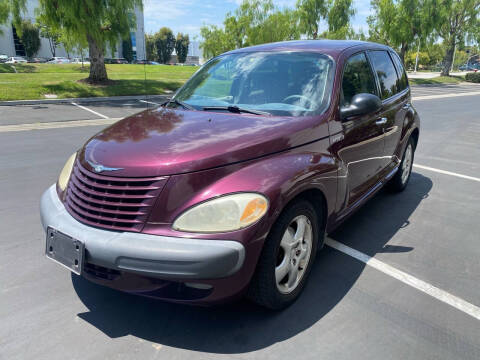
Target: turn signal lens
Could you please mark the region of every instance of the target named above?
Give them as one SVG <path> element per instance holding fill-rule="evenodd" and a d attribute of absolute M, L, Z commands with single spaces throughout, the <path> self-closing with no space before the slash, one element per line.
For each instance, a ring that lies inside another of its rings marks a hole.
<path fill-rule="evenodd" d="M 73 153 L 69 158 L 65 164 L 62 170 L 58 179 L 58 185 L 60 189 L 62 192 L 66 189 L 73 167 L 76 157 L 77 153 Z"/>
<path fill-rule="evenodd" d="M 259 197 L 250 201 L 245 208 L 242 215 L 240 219 L 240 224 L 249 224 L 259 219 L 266 212 L 267 208 L 267 201 L 263 198 Z"/>
<path fill-rule="evenodd" d="M 264 216 L 268 208 L 268 200 L 263 196 L 256 193 L 239 193 L 223 196 L 201 203 L 187 210 L 174 221 L 173 225 L 173 229 L 181 231 L 210 233 L 234 231 L 244 228 L 254 223 Z"/>

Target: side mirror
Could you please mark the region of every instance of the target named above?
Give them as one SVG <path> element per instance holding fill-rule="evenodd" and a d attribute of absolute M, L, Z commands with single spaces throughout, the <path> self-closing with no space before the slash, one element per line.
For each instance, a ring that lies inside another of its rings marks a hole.
<path fill-rule="evenodd" d="M 340 116 L 341 120 L 345 120 L 349 118 L 349 117 L 365 115 L 380 110 L 382 103 L 379 97 L 375 95 L 366 93 L 360 93 L 353 96 L 350 106 L 342 107 L 340 109 Z"/>

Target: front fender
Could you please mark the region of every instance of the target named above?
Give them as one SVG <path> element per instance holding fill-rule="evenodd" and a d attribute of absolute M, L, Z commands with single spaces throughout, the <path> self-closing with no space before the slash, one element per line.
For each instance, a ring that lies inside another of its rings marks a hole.
<path fill-rule="evenodd" d="M 171 225 L 175 219 L 187 209 L 201 202 L 230 193 L 241 192 L 257 192 L 266 196 L 269 201 L 269 209 L 266 215 L 256 226 L 252 226 L 254 233 L 242 230 L 228 233 L 229 239 L 236 240 L 245 243 L 255 239 L 264 238 L 272 225 L 285 206 L 294 198 L 302 192 L 312 189 L 316 189 L 322 192 L 327 202 L 328 215 L 333 212 L 335 205 L 337 181 L 337 169 L 335 161 L 328 153 L 329 140 L 325 139 L 311 144 L 263 158 L 228 166 L 194 173 L 172 176 L 165 187 L 157 202 L 147 225 L 147 230 L 156 226 L 156 234 L 162 229 L 172 235 Z M 207 238 L 215 238 L 216 234 L 199 234 Z M 225 239 L 225 233 L 219 235 Z"/>

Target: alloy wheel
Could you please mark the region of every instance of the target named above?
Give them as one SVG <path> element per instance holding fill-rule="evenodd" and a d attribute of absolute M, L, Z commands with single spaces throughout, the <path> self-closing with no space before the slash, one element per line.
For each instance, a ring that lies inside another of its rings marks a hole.
<path fill-rule="evenodd" d="M 410 144 L 409 143 L 405 152 L 401 170 L 402 172 L 401 178 L 402 184 L 405 184 L 409 177 L 411 170 L 412 165 L 413 153 L 412 145 Z"/>
<path fill-rule="evenodd" d="M 275 277 L 278 290 L 284 294 L 288 294 L 295 290 L 302 279 L 308 265 L 311 255 L 313 232 L 312 226 L 310 220 L 305 215 L 301 215 L 294 218 L 288 226 L 281 240 L 277 260 L 277 264 L 275 270 Z"/>

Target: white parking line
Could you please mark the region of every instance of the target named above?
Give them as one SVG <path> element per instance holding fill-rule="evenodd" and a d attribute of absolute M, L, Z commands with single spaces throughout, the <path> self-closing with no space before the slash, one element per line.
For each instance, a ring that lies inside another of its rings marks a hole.
<path fill-rule="evenodd" d="M 144 100 L 139 100 L 139 102 L 150 104 L 159 105 L 161 104 L 158 103 Z"/>
<path fill-rule="evenodd" d="M 430 284 L 391 266 L 387 264 L 339 242 L 328 237 L 326 240 L 326 244 L 333 248 L 350 256 L 381 272 L 394 278 L 443 302 L 479 320 L 480 320 L 480 308 L 460 298 Z"/>
<path fill-rule="evenodd" d="M 426 166 L 415 164 L 412 165 L 417 168 L 431 171 L 447 175 L 449 175 L 474 181 L 480 182 L 480 178 L 465 175 L 457 173 L 439 169 L 434 168 Z"/>
<path fill-rule="evenodd" d="M 78 104 L 74 102 L 70 103 L 82 109 L 90 112 L 105 119 L 109 119 L 109 117 L 99 113 L 84 106 Z"/>
<path fill-rule="evenodd" d="M 474 91 L 476 92 L 471 92 L 451 93 L 434 95 L 418 96 L 413 96 L 412 99 L 414 101 L 425 100 L 441 98 L 458 97 L 465 96 L 469 96 L 480 95 L 480 91 Z"/>

